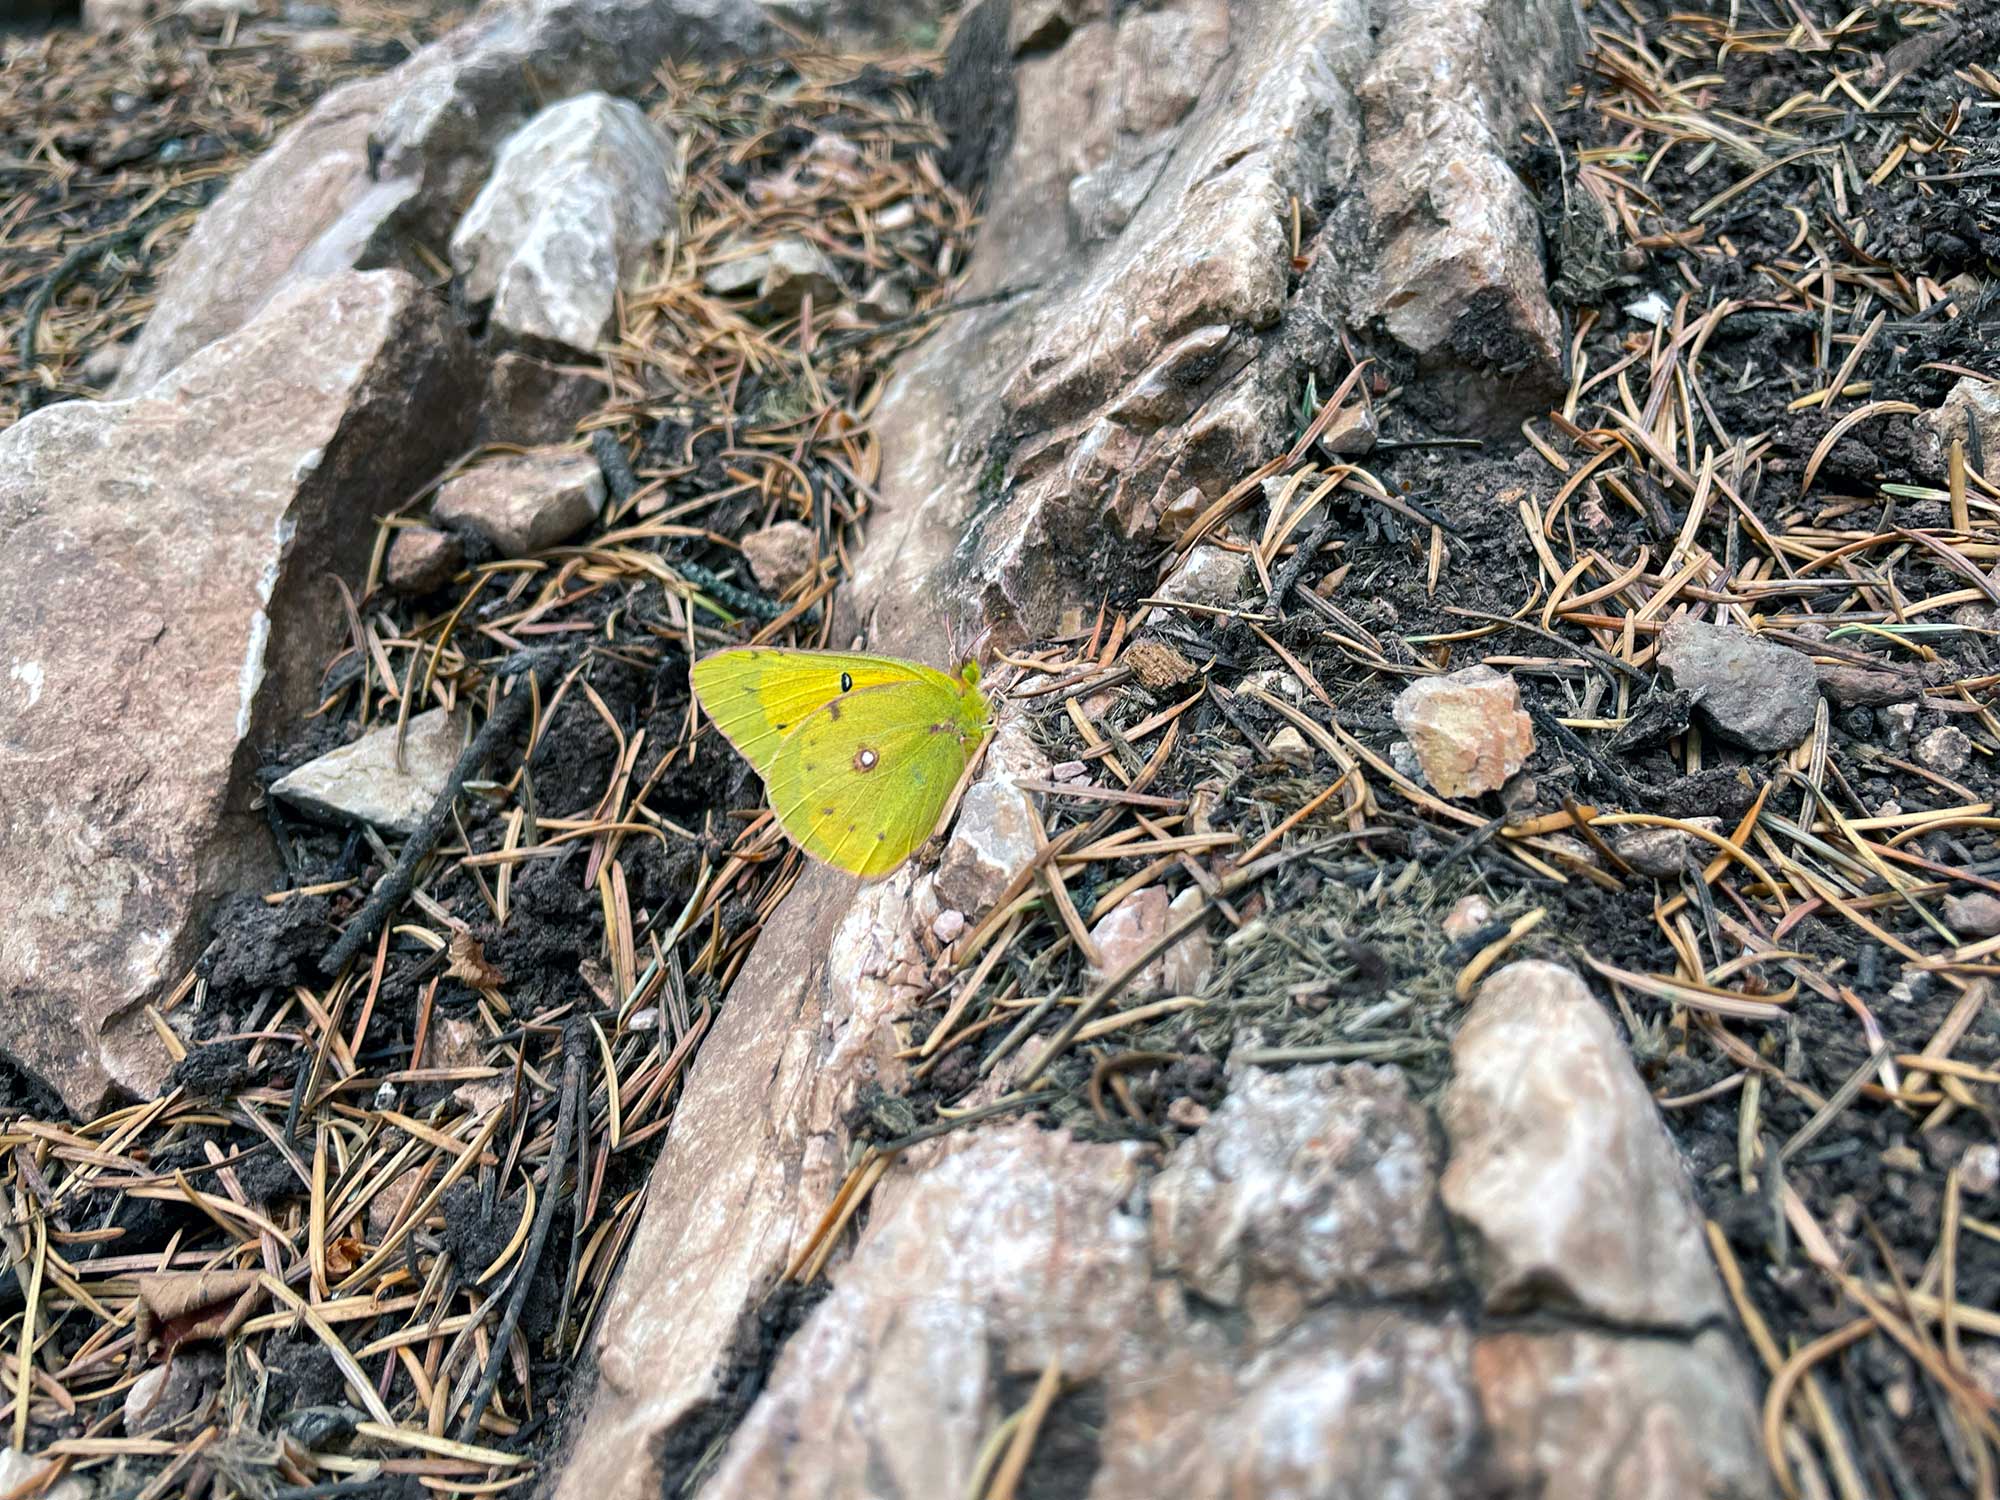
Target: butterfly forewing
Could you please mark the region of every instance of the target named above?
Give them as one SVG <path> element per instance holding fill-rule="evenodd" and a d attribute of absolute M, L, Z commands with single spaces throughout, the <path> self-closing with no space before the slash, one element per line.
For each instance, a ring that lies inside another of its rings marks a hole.
<path fill-rule="evenodd" d="M 767 773 L 779 742 L 816 709 L 848 692 L 897 683 L 932 687 L 958 696 L 960 683 L 922 664 L 860 654 L 759 648 L 719 651 L 694 663 L 690 679 L 703 707 L 728 739 L 762 775 Z"/>

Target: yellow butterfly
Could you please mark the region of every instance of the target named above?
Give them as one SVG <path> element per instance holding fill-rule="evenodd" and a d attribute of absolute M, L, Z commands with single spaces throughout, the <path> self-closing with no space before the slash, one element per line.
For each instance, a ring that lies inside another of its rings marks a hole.
<path fill-rule="evenodd" d="M 810 856 L 864 878 L 881 876 L 897 868 L 928 839 L 950 795 L 990 729 L 991 706 L 979 686 L 979 666 L 968 660 L 955 677 L 921 664 L 874 655 L 768 648 L 720 650 L 693 663 L 690 680 L 702 707 L 762 778 L 780 827 Z"/>

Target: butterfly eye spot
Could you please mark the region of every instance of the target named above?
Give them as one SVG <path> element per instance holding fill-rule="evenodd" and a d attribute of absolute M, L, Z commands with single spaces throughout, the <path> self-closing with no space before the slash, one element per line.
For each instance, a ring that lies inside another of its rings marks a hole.
<path fill-rule="evenodd" d="M 840 688 L 842 693 L 846 693 L 852 690 L 853 683 L 851 675 L 846 672 L 842 672 L 840 679 Z"/>
<path fill-rule="evenodd" d="M 858 771 L 863 772 L 872 771 L 878 763 L 879 759 L 876 751 L 871 748 L 862 747 L 856 753 L 853 759 L 854 768 Z"/>

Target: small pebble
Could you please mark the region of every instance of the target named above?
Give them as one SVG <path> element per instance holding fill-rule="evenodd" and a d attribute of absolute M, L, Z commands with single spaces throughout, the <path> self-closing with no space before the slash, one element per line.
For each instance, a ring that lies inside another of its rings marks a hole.
<path fill-rule="evenodd" d="M 1992 1191 L 2000 1182 L 2000 1146 L 1988 1143 L 1968 1147 L 1959 1163 L 1960 1183 L 1963 1191 L 1976 1195 L 1983 1195 Z"/>
<path fill-rule="evenodd" d="M 1447 939 L 1453 942 L 1462 941 L 1491 924 L 1494 919 L 1492 906 L 1485 897 L 1475 893 L 1460 898 L 1443 920 L 1442 929 Z"/>
<path fill-rule="evenodd" d="M 1885 747 L 1898 752 L 1907 745 L 1913 731 L 1917 709 L 1914 704 L 1906 703 L 1886 706 L 1876 715 L 1877 725 Z"/>
<path fill-rule="evenodd" d="M 1982 891 L 1960 896 L 1947 896 L 1943 904 L 1945 922 L 1961 937 L 1989 937 L 2000 935 L 2000 897 Z"/>
<path fill-rule="evenodd" d="M 1169 1123 L 1181 1128 L 1190 1130 L 1199 1129 L 1210 1117 L 1210 1109 L 1191 1098 L 1184 1095 L 1170 1101 L 1166 1112 Z"/>
<path fill-rule="evenodd" d="M 1609 840 L 1612 850 L 1638 873 L 1657 879 L 1671 879 L 1682 871 L 1685 856 L 1693 855 L 1699 863 L 1711 849 L 1704 842 L 1677 828 L 1636 827 L 1613 833 Z M 1720 820 L 1710 815 L 1685 820 L 1714 833 L 1720 830 Z"/>
<path fill-rule="evenodd" d="M 1312 760 L 1312 749 L 1297 729 L 1289 725 L 1277 731 L 1270 741 L 1270 749 L 1274 760 L 1302 769 L 1310 767 Z"/>
<path fill-rule="evenodd" d="M 963 913 L 954 909 L 948 909 L 940 912 L 933 922 L 931 928 L 932 934 L 939 942 L 948 944 L 956 940 L 967 928 L 967 919 Z"/>
<path fill-rule="evenodd" d="M 1952 725 L 1946 725 L 1930 732 L 1917 744 L 1914 754 L 1919 764 L 1941 775 L 1950 776 L 1962 771 L 1969 762 L 1971 751 L 1971 740 L 1963 731 Z"/>

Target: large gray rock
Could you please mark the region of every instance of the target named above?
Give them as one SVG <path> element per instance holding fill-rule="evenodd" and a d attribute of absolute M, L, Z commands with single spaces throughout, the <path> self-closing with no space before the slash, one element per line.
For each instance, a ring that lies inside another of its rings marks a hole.
<path fill-rule="evenodd" d="M 635 104 L 593 92 L 550 106 L 505 142 L 491 175 L 452 235 L 451 257 L 473 304 L 491 304 L 491 326 L 508 335 L 592 350 L 612 320 L 618 291 L 645 264 L 667 226 L 679 179 L 671 141 Z"/>
<path fill-rule="evenodd" d="M 379 111 L 395 94 L 394 74 L 347 83 L 332 90 L 241 172 L 202 215 L 161 276 L 155 307 L 109 390 L 118 399 L 145 391 L 196 350 L 238 329 L 288 288 L 358 266 L 388 263 L 395 259 L 383 228 L 408 195 L 405 185 L 377 180 L 369 172 L 369 132 Z"/>
<path fill-rule="evenodd" d="M 543 105 L 592 89 L 621 93 L 640 88 L 664 59 L 739 54 L 760 49 L 771 35 L 762 10 L 753 0 L 491 0 L 457 29 L 417 52 L 391 73 L 333 90 L 240 175 L 205 212 L 162 278 L 158 302 L 112 394 L 137 394 L 204 344 L 237 328 L 287 286 L 356 267 L 423 266 L 417 247 L 442 246 L 488 174 L 499 145 Z"/>
<path fill-rule="evenodd" d="M 1576 973 L 1552 962 L 1528 961 L 1508 965 L 1483 984 L 1452 1046 L 1454 1070 L 1441 1107 L 1451 1155 L 1442 1183 L 1444 1203 L 1457 1222 L 1489 1307 L 1501 1313 L 1551 1308 L 1628 1326 L 1690 1328 L 1725 1312 L 1721 1288 L 1707 1254 L 1683 1171 L 1650 1097 L 1605 1012 Z"/>
<path fill-rule="evenodd" d="M 1450 1280 L 1444 1222 L 1433 1189 L 1439 1163 L 1430 1120 L 1398 1070 L 1357 1065 L 1344 1068 L 1232 1069 L 1230 1093 L 1206 1124 L 1179 1150 L 1151 1188 L 1155 1259 L 1212 1303 L 1243 1310 L 1261 1330 L 1275 1334 L 1298 1319 L 1308 1304 L 1338 1298 L 1384 1298 L 1442 1293 Z"/>
<path fill-rule="evenodd" d="M 1756 751 L 1785 750 L 1798 745 L 1813 728 L 1820 699 L 1818 680 L 1811 658 L 1779 643 L 1762 640 L 1735 626 L 1717 625 L 1685 614 L 1672 621 L 1661 634 L 1656 654 L 1677 688 L 1698 694 L 1697 711 L 1703 723 L 1725 739 Z"/>
<path fill-rule="evenodd" d="M 1506 162 L 1530 102 L 1559 88 L 1578 33 L 1567 0 L 1419 0 L 1371 10 L 1357 0 L 1174 0 L 1148 7 L 987 1 L 962 22 L 942 106 L 969 155 L 987 142 L 993 174 L 968 296 L 1036 280 L 1038 290 L 949 322 L 906 363 L 878 409 L 886 471 L 855 581 L 885 640 L 925 634 L 934 597 L 950 599 L 966 638 L 993 624 L 1001 637 L 1038 635 L 1088 596 L 1091 567 L 1140 565 L 1212 500 L 1292 441 L 1300 368 L 1329 368 L 1340 361 L 1339 330 L 1409 310 L 1389 332 L 1419 359 L 1427 418 L 1502 432 L 1559 380 L 1554 317 L 1539 279 L 1541 252 L 1532 208 Z M 1303 276 L 1293 264 L 1292 204 L 1303 205 Z M 1370 206 L 1374 181 L 1393 166 L 1397 200 Z M 1315 223 L 1314 205 L 1349 205 Z M 1055 200 L 1070 205 L 1063 223 L 1045 209 Z"/>
<path fill-rule="evenodd" d="M 475 394 L 468 348 L 439 306 L 401 272 L 352 273 L 287 293 L 241 332 L 209 348 L 144 396 L 117 403 L 74 402 L 46 408 L 0 435 L 0 870 L 0 1047 L 83 1114 L 98 1108 L 114 1085 L 150 1095 L 171 1063 L 143 1009 L 178 983 L 199 949 L 207 905 L 261 875 L 269 838 L 251 804 L 252 748 L 317 701 L 319 672 L 345 629 L 323 590 L 328 572 L 359 576 L 373 542 L 375 497 L 413 491 L 468 440 Z"/>
<path fill-rule="evenodd" d="M 946 322 L 904 364 L 873 414 L 884 456 L 870 526 L 835 634 L 865 633 L 872 649 L 937 659 L 941 604 L 962 641 L 991 625 L 996 644 L 1049 629 L 1069 606 L 1094 606 L 1103 572 L 1156 557 L 1165 536 L 1290 441 L 1299 369 L 1332 365 L 1355 276 L 1334 251 L 1343 226 L 1304 224 L 1312 271 L 1296 281 L 1290 216 L 1359 191 L 1364 141 L 1360 87 L 1375 54 L 1413 42 L 1450 47 L 1446 65 L 1501 150 L 1577 35 L 1568 0 L 1422 0 L 1372 11 L 1358 0 L 1167 0 L 1146 6 L 987 0 L 962 18 L 939 103 L 963 173 L 990 168 L 981 236 L 963 296 L 1037 286 Z M 656 1455 L 718 1406 L 743 1326 L 837 1187 L 846 1158 L 840 1109 L 865 1082 L 895 1092 L 911 1067 L 896 1025 L 924 996 L 921 943 L 940 901 L 970 913 L 1012 869 L 1013 840 L 949 897 L 912 870 L 866 888 L 811 869 L 767 924 L 691 1074 L 597 1346 L 602 1380 L 558 1486 L 560 1500 L 617 1500 L 660 1492 Z M 1270 1354 L 1279 1381 L 1239 1380 L 1231 1363 L 1186 1350 L 1101 1450 L 1135 1455 L 1115 1494 L 1158 1495 L 1197 1462 L 1186 1445 L 1262 1422 L 1276 1444 L 1300 1370 Z M 871 1469 L 847 1467 L 886 1417 L 860 1397 L 846 1419 L 832 1412 L 740 1433 L 725 1460 L 741 1494 L 872 1495 Z M 1463 1334 L 1432 1322 L 1381 1380 L 1411 1406 L 1439 1397 L 1435 1468 L 1451 1473 L 1464 1420 Z M 1490 261 L 1438 256 L 1421 270 L 1449 280 L 1426 290 L 1448 329 L 1542 314 L 1510 303 Z M 1326 1334 L 1316 1432 L 1341 1430 L 1342 1389 L 1389 1366 L 1368 1359 L 1370 1315 Z M 1302 1494 L 1397 1475 L 1392 1458 L 1373 1468 L 1359 1439 L 1341 1476 L 1291 1473 Z M 897 1239 L 899 1273 L 871 1282 L 881 1296 L 922 1283 L 921 1236 Z M 1282 1452 L 1266 1467 L 1212 1470 L 1247 1493 L 1285 1493 Z M 819 1390 L 873 1389 L 856 1363 L 819 1363 Z M 957 1404 L 919 1412 L 948 1453 L 966 1423 Z M 936 1473 L 926 1460 L 883 1442 L 894 1475 Z M 933 1367 L 954 1393 L 983 1374 L 948 1360 Z M 1530 225 L 1506 215 L 1504 231 L 1527 235 L 1508 266 L 1537 254 Z M 819 1438 L 844 1419 L 860 1437 L 836 1453 Z M 978 1235 L 989 1256 L 1010 1253 L 1010 1226 Z M 1429 165 L 1442 173 L 1467 149 L 1463 131 Z M 781 1362 L 769 1401 L 801 1401 Z M 1503 55 L 1500 42 L 1536 33 L 1534 50 Z M 1412 78 L 1404 106 L 1420 115 L 1426 91 Z M 889 1221 L 890 1204 L 876 1198 L 870 1234 Z M 1473 374 L 1502 380 L 1472 348 Z M 861 1334 L 820 1348 L 865 1348 Z M 916 1167 L 906 1154 L 884 1186 Z"/>

